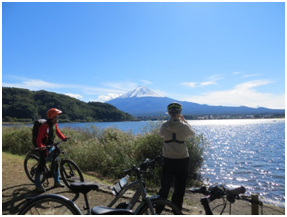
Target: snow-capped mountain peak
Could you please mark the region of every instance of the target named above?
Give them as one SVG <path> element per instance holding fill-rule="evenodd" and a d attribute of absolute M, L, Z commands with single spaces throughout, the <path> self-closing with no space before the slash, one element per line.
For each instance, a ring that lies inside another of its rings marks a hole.
<path fill-rule="evenodd" d="M 117 98 L 132 98 L 136 97 L 134 98 L 147 97 L 165 97 L 161 95 L 156 93 L 148 88 L 143 86 L 140 86 L 135 89 L 124 94 Z"/>

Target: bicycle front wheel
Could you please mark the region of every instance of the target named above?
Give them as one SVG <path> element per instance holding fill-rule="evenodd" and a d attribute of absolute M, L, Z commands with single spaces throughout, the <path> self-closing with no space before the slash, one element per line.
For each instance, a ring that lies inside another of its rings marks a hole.
<path fill-rule="evenodd" d="M 27 176 L 32 183 L 35 183 L 35 178 L 36 172 L 39 162 L 39 157 L 35 155 L 31 154 L 28 154 L 24 161 L 24 169 Z M 43 172 L 41 176 L 41 183 L 43 183 L 45 178 L 43 174 L 45 172 Z"/>
<path fill-rule="evenodd" d="M 22 207 L 19 213 L 19 215 L 80 215 L 82 214 L 80 210 L 74 202 L 63 196 L 54 194 L 45 194 L 32 198 L 27 204 Z"/>
<path fill-rule="evenodd" d="M 70 187 L 71 183 L 76 182 L 84 182 L 84 179 L 82 173 L 80 169 L 77 165 L 76 163 L 71 160 L 65 159 L 66 160 L 62 160 L 60 164 L 60 171 L 62 179 L 66 186 L 70 189 Z"/>
<path fill-rule="evenodd" d="M 152 198 L 151 201 L 153 208 L 153 212 L 158 215 L 183 215 L 183 214 L 177 205 L 176 205 L 172 202 L 163 198 L 157 197 L 159 198 Z M 152 213 L 149 206 L 148 205 L 146 201 L 139 209 L 140 210 L 136 213 L 134 214 L 139 215 L 152 215 Z"/>

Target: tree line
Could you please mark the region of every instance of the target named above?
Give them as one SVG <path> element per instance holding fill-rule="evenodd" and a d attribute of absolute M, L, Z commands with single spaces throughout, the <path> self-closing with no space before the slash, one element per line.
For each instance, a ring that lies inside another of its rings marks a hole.
<path fill-rule="evenodd" d="M 62 110 L 61 118 L 61 122 L 83 122 L 106 121 L 124 121 L 133 120 L 134 118 L 129 114 L 119 110 L 116 107 L 106 103 L 96 102 L 89 102 L 87 103 L 63 94 L 59 94 L 43 90 L 37 91 L 31 91 L 27 89 L 18 88 L 2 87 L 2 122 L 30 122 L 42 118 L 47 119 L 46 113 L 49 108 L 57 108 Z"/>

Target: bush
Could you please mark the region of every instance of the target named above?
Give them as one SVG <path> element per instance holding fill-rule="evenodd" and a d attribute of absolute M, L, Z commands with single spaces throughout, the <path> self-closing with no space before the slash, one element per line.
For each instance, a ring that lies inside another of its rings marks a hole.
<path fill-rule="evenodd" d="M 2 151 L 6 151 L 11 153 L 14 154 L 23 155 L 27 153 L 34 147 L 32 143 L 32 128 L 21 125 L 22 126 L 2 127 Z"/>
<path fill-rule="evenodd" d="M 72 137 L 69 141 L 61 144 L 62 149 L 66 152 L 69 158 L 76 162 L 83 172 L 91 171 L 105 178 L 118 179 L 124 175 L 123 171 L 141 163 L 147 158 L 152 159 L 161 154 L 163 143 L 162 139 L 158 133 L 162 122 L 149 122 L 142 130 L 142 134 L 135 135 L 130 132 L 125 132 L 113 127 L 102 129 L 89 124 L 85 127 L 76 129 L 67 127 L 60 130 L 66 136 Z M 2 147 L 3 151 L 7 151 L 15 154 L 24 155 L 33 148 L 31 141 L 32 127 L 22 126 L 17 127 L 2 127 Z M 192 183 L 194 179 L 198 179 L 197 172 L 200 169 L 203 162 L 203 154 L 205 143 L 204 139 L 202 135 L 196 135 L 194 139 L 190 139 L 186 140 L 191 160 L 190 166 L 190 178 L 187 183 Z M 160 186 L 161 167 L 156 167 L 143 174 L 143 177 L 149 187 Z"/>

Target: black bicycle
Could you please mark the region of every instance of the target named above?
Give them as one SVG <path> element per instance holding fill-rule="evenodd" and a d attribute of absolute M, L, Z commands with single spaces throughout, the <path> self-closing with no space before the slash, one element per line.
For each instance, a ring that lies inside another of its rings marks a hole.
<path fill-rule="evenodd" d="M 159 157 L 158 157 L 153 160 L 148 159 L 137 167 L 135 166 L 123 172 L 126 174 L 130 174 L 135 173 L 138 179 L 128 184 L 125 182 L 119 181 L 113 189 L 117 197 L 107 206 L 109 207 L 96 206 L 90 209 L 87 194 L 92 190 L 97 190 L 98 188 L 97 184 L 92 184 L 81 182 L 77 183 L 77 182 L 71 184 L 70 189 L 76 193 L 81 193 L 84 195 L 86 206 L 84 209 L 87 210 L 89 215 L 128 215 L 132 214 L 139 215 L 152 215 L 156 214 L 165 215 L 182 215 L 182 213 L 178 207 L 172 202 L 164 198 L 162 198 L 158 195 L 152 196 L 148 196 L 145 188 L 145 184 L 141 177 L 141 172 L 146 171 L 149 167 L 153 166 Z M 45 194 L 32 198 L 28 198 L 26 204 L 20 209 L 19 215 L 41 215 L 46 214 L 55 215 L 70 214 L 68 215 L 78 214 L 82 214 L 82 213 L 76 204 L 72 201 L 64 196 L 53 194 Z M 111 208 L 123 195 L 128 190 L 134 188 L 135 192 L 130 200 L 123 203 L 118 204 L 115 208 Z"/>
<path fill-rule="evenodd" d="M 50 145 L 46 148 L 50 149 L 49 154 L 50 155 L 53 153 L 50 166 L 45 165 L 44 170 L 41 177 L 41 182 L 46 189 L 49 185 L 49 178 L 53 177 L 54 171 L 55 171 L 56 161 L 59 163 L 60 169 L 61 178 L 67 187 L 71 190 L 71 183 L 76 182 L 85 182 L 81 171 L 77 164 L 73 161 L 67 158 L 66 152 L 60 150 L 59 145 L 62 141 Z M 38 166 L 39 162 L 39 157 L 37 154 L 39 153 L 39 149 L 35 148 L 27 154 L 24 163 L 24 170 L 30 181 L 34 183 L 35 181 L 36 170 Z M 61 155 L 65 156 L 63 156 L 61 160 Z"/>
<path fill-rule="evenodd" d="M 224 186 L 220 184 L 217 185 L 214 185 L 210 186 L 207 190 L 206 186 L 202 186 L 201 188 L 190 188 L 189 191 L 191 193 L 199 193 L 205 195 L 205 196 L 200 199 L 202 205 L 205 211 L 206 215 L 214 215 L 213 211 L 217 208 L 221 206 L 223 206 L 222 211 L 221 209 L 220 215 L 222 215 L 229 201 L 230 206 L 229 211 L 229 215 L 231 215 L 231 204 L 232 204 L 237 200 L 242 200 L 246 201 L 250 203 L 263 203 L 259 201 L 252 201 L 249 196 L 243 195 L 246 191 L 245 187 L 241 186 L 241 187 L 231 189 Z M 217 199 L 222 199 L 224 203 L 217 205 L 211 209 L 210 205 L 210 201 L 211 202 Z"/>

